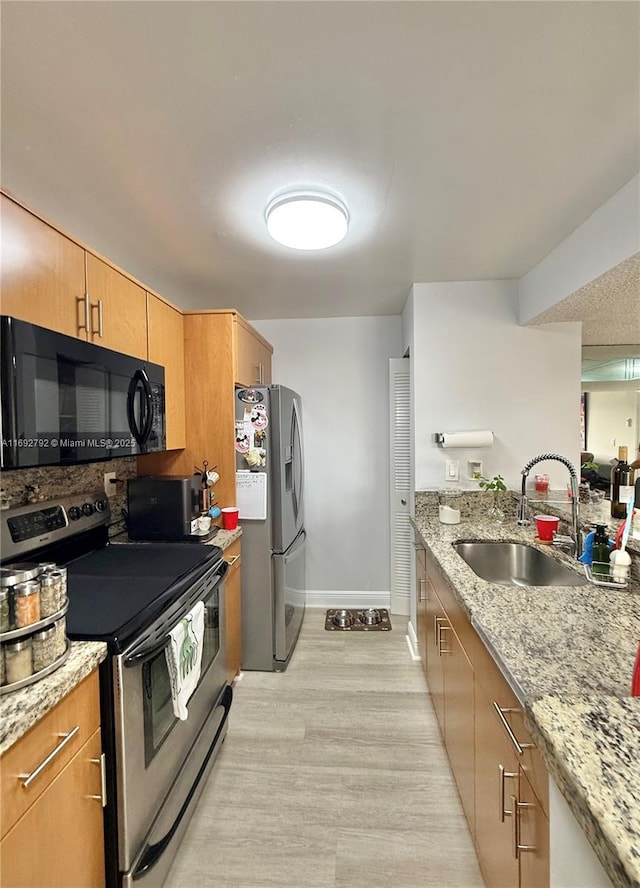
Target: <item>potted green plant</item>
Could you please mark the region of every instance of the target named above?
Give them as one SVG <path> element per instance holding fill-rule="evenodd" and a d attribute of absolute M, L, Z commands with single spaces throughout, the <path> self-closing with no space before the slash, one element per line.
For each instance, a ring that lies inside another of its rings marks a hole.
<path fill-rule="evenodd" d="M 491 480 L 483 476 L 481 476 L 478 482 L 480 487 L 487 492 L 491 492 L 493 496 L 492 504 L 487 513 L 488 518 L 493 521 L 500 523 L 504 520 L 505 514 L 499 505 L 500 496 L 507 491 L 503 476 L 496 474 Z"/>

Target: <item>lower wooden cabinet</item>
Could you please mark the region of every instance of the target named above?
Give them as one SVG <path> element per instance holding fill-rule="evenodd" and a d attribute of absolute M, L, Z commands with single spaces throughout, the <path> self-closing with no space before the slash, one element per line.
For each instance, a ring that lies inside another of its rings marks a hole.
<path fill-rule="evenodd" d="M 469 621 L 431 555 L 424 547 L 424 584 L 417 583 L 417 594 L 424 588 L 426 600 L 423 604 L 418 598 L 418 635 L 424 630 L 427 682 L 465 814 L 473 837 L 486 888 L 549 888 L 549 866 L 548 776 L 541 758 L 525 728 L 522 707 Z M 416 541 L 416 577 L 420 577 L 421 559 Z"/>
<path fill-rule="evenodd" d="M 416 589 L 417 621 L 416 631 L 418 652 L 424 669 L 426 670 L 426 626 L 427 614 L 426 565 L 425 560 L 426 556 L 426 552 L 423 545 L 416 539 L 415 544 L 415 567 Z"/>
<path fill-rule="evenodd" d="M 105 883 L 104 868 L 103 815 L 101 799 L 101 739 L 99 727 L 90 739 L 50 784 L 37 801 L 5 836 L 0 844 L 0 881 L 4 888 L 97 888 Z"/>
<path fill-rule="evenodd" d="M 242 624 L 241 601 L 241 541 L 237 540 L 226 549 L 224 555 L 229 567 L 225 584 L 225 616 L 227 659 L 227 671 L 228 681 L 232 682 L 241 669 L 242 657 Z"/>
<path fill-rule="evenodd" d="M 2 776 L 2 840 L 0 844 L 0 884 L 5 888 L 102 888 L 105 882 L 103 820 L 103 762 L 100 732 L 98 675 L 96 670 L 88 676 L 5 753 L 0 760 Z"/>

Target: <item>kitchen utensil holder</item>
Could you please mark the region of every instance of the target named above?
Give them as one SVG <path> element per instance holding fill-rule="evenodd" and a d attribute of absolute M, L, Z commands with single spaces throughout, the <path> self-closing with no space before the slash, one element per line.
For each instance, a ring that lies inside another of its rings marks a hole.
<path fill-rule="evenodd" d="M 584 572 L 589 582 L 595 585 L 622 590 L 627 590 L 629 585 L 628 580 L 621 582 L 616 582 L 610 579 L 606 580 L 600 577 L 604 575 L 593 574 L 591 565 L 585 564 L 584 567 Z"/>

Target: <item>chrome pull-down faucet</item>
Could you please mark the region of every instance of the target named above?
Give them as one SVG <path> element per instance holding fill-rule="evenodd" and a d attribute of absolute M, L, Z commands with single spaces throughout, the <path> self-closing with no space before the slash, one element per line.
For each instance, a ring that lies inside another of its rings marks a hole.
<path fill-rule="evenodd" d="M 555 544 L 560 546 L 569 541 L 574 548 L 575 559 L 579 559 L 582 553 L 582 541 L 579 520 L 579 503 L 578 476 L 572 463 L 564 456 L 553 453 L 545 453 L 535 457 L 527 463 L 521 472 L 522 476 L 521 493 L 518 512 L 518 524 L 524 526 L 530 523 L 527 517 L 527 511 L 528 499 L 526 493 L 526 485 L 530 470 L 533 466 L 542 461 L 551 460 L 560 462 L 568 469 L 570 477 L 572 516 L 572 533 L 570 539 L 556 537 Z"/>

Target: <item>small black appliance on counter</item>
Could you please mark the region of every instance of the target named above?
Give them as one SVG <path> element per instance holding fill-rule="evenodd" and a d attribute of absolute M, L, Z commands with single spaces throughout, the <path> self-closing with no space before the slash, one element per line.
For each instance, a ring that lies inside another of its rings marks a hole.
<path fill-rule="evenodd" d="M 144 541 L 180 541 L 207 542 L 217 533 L 217 527 L 213 527 L 205 533 L 199 532 L 197 520 L 200 515 L 200 476 L 143 476 L 128 480 L 128 535 L 131 540 Z"/>

